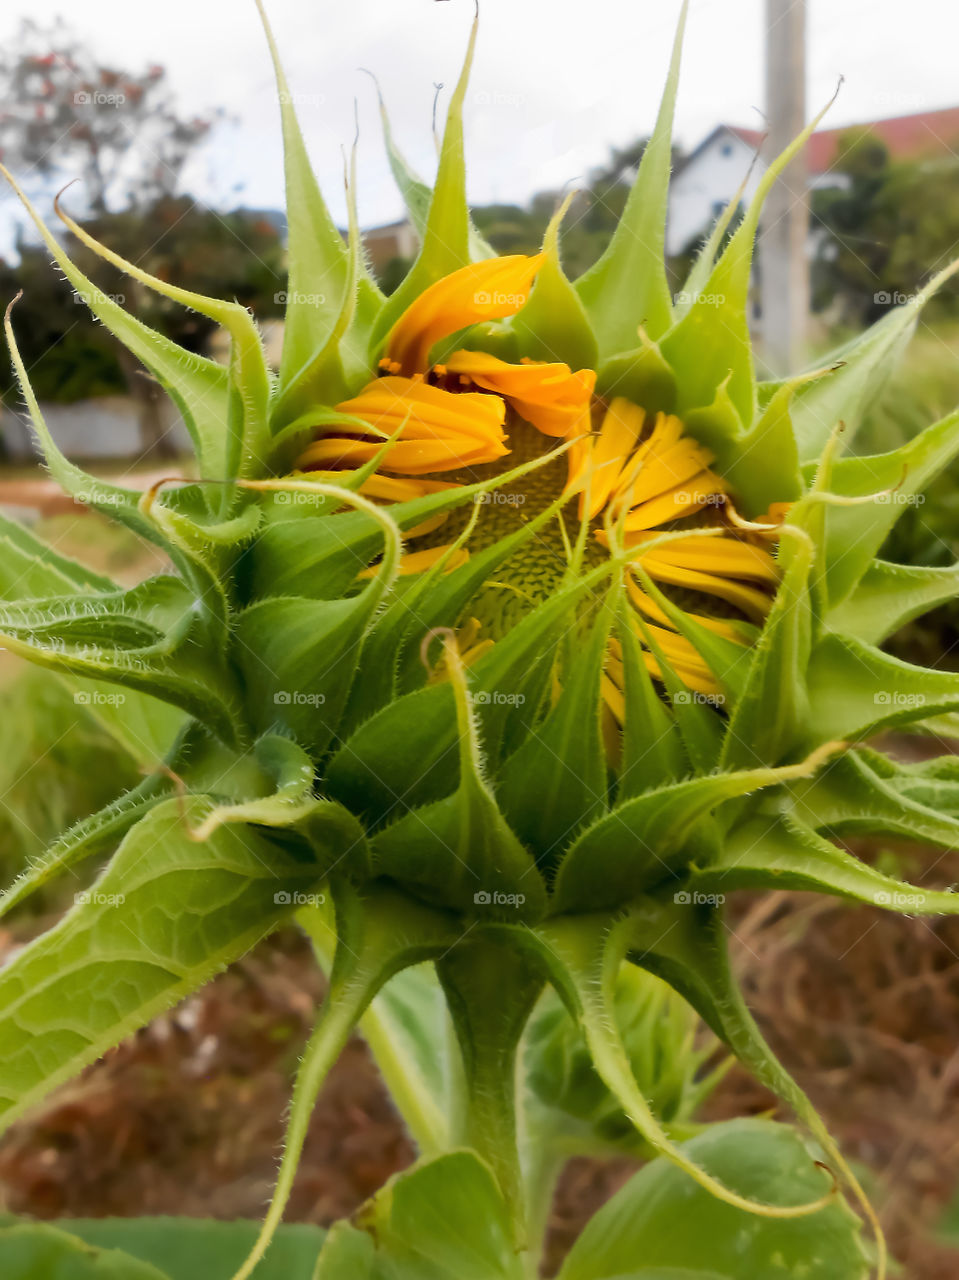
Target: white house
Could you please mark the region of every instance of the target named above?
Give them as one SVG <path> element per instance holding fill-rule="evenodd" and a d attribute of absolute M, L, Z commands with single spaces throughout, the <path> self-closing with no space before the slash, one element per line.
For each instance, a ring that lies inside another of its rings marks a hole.
<path fill-rule="evenodd" d="M 763 132 L 722 123 L 716 126 L 677 167 L 672 181 L 667 232 L 667 252 L 672 256 L 683 252 L 708 229 L 735 194 L 745 177 L 744 201 L 750 200 L 767 166 Z M 846 180 L 835 168 L 840 139 L 852 131 L 867 130 L 882 140 L 894 159 L 925 159 L 957 154 L 959 148 L 959 107 L 848 125 L 814 133 L 805 148 L 810 187 L 842 186 Z"/>

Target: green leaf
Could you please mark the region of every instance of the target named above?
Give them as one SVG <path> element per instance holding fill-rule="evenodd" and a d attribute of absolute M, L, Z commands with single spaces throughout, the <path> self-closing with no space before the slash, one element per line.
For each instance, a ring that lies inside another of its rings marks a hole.
<path fill-rule="evenodd" d="M 19 522 L 0 513 L 0 598 L 13 600 L 51 596 L 66 591 L 111 592 L 121 589 L 111 579 L 58 552 Z"/>
<path fill-rule="evenodd" d="M 603 1280 L 634 1275 L 636 1265 L 700 1269 L 756 1280 L 778 1280 L 786 1274 L 801 1275 L 807 1280 L 866 1280 L 870 1269 L 856 1217 L 840 1200 L 811 1216 L 798 1219 L 773 1219 L 756 1216 L 718 1201 L 661 1157 L 640 1171 L 592 1219 L 574 1245 L 559 1275 L 559 1280 Z M 791 1204 L 821 1194 L 823 1178 L 801 1140 L 791 1128 L 755 1118 L 718 1123 L 683 1146 L 688 1154 L 742 1194 L 776 1205 Z"/>
<path fill-rule="evenodd" d="M 559 243 L 559 224 L 565 205 L 550 221 L 544 240 L 543 250 L 546 256 L 538 272 L 526 303 L 507 325 L 516 336 L 520 355 L 536 360 L 564 362 L 574 369 L 595 368 L 597 361 L 597 343 L 584 307 L 576 290 L 564 273 L 561 262 Z"/>
<path fill-rule="evenodd" d="M 713 269 L 703 291 L 695 296 L 687 312 L 660 341 L 661 350 L 676 374 L 678 391 L 676 412 L 685 417 L 689 411 L 713 406 L 720 388 L 725 387 L 723 400 L 735 414 L 728 419 L 723 433 L 730 439 L 742 434 L 754 421 L 757 405 L 753 352 L 748 320 L 748 299 L 752 259 L 760 214 L 769 191 L 818 125 L 823 113 L 819 114 L 765 170 L 746 214 Z M 715 448 L 714 438 L 707 442 Z"/>
<path fill-rule="evenodd" d="M 604 746 L 601 733 L 601 685 L 614 609 L 601 604 L 598 618 L 588 633 L 568 645 L 560 695 L 542 724 L 537 726 L 501 769 L 496 788 L 498 802 L 511 827 L 539 861 L 555 861 L 582 826 L 607 811 L 608 778 Z"/>
<path fill-rule="evenodd" d="M 816 834 L 812 829 L 787 818 L 759 817 L 738 827 L 728 838 L 714 864 L 695 871 L 690 879 L 690 890 L 704 894 L 724 893 L 739 889 L 765 889 L 810 891 L 838 896 L 912 915 L 959 914 L 959 894 L 924 889 L 885 875 Z"/>
<path fill-rule="evenodd" d="M 449 683 L 437 683 L 397 699 L 354 732 L 331 760 L 326 773 L 329 794 L 374 824 L 451 793 L 457 785 L 458 735 L 453 694 Z M 557 647 L 579 600 L 590 594 L 610 572 L 608 563 L 559 591 L 526 617 L 470 668 L 470 684 L 473 703 L 480 708 L 480 730 L 490 768 L 495 771 L 501 759 L 520 741 L 537 715 Z"/>
<path fill-rule="evenodd" d="M 344 1220 L 333 1225 L 327 1236 L 312 1280 L 374 1280 L 375 1274 L 374 1264 L 375 1245 L 373 1239 L 365 1232 L 358 1230 Z"/>
<path fill-rule="evenodd" d="M 524 1267 L 511 1239 L 508 1211 L 490 1169 L 469 1151 L 447 1153 L 395 1177 L 379 1192 L 363 1215 L 361 1225 L 368 1226 L 388 1262 L 383 1274 L 393 1280 L 500 1280 L 524 1280 Z"/>
<path fill-rule="evenodd" d="M 473 24 L 462 71 L 450 100 L 440 153 L 438 173 L 431 198 L 419 255 L 407 276 L 382 309 L 374 328 L 375 342 L 382 340 L 409 305 L 434 282 L 471 262 L 469 220 L 466 192 L 463 123 L 463 107 L 474 55 L 478 26 L 478 15 Z"/>
<path fill-rule="evenodd" d="M 618 780 L 617 799 L 621 802 L 668 783 L 677 781 L 688 771 L 689 763 L 675 717 L 661 698 L 642 658 L 640 646 L 630 619 L 631 607 L 623 601 L 617 633 L 622 647 L 624 674 L 624 708 L 623 755 Z"/>
<path fill-rule="evenodd" d="M 818 829 L 842 834 L 879 832 L 948 847 L 959 846 L 959 800 L 955 784 L 944 779 L 928 778 L 916 772 L 916 766 L 903 766 L 872 751 L 856 750 L 836 759 L 830 768 L 814 779 L 795 783 L 790 788 L 790 811 L 798 820 Z"/>
<path fill-rule="evenodd" d="M 747 432 L 732 445 L 715 432 L 709 442 L 716 445 L 719 468 L 749 518 L 760 516 L 768 509 L 771 500 L 793 502 L 801 496 L 803 487 L 791 411 L 793 399 L 799 387 L 809 380 L 809 374 L 785 383 L 777 389 L 770 401 Z"/>
<path fill-rule="evenodd" d="M 780 761 L 793 744 L 798 726 L 807 722 L 806 672 L 812 643 L 812 617 L 809 583 L 814 554 L 813 542 L 803 532 L 784 525 L 780 542 L 780 561 L 783 565 L 782 578 L 765 626 L 752 652 L 745 689 L 733 709 L 720 760 L 725 768 L 738 768 Z"/>
<path fill-rule="evenodd" d="M 170 300 L 200 313 L 223 327 L 231 337 L 225 418 L 220 419 L 216 438 L 222 445 L 223 469 L 216 478 L 225 480 L 262 473 L 269 442 L 268 405 L 270 394 L 270 376 L 258 330 L 250 312 L 240 303 L 214 299 L 174 285 L 145 271 L 100 243 L 57 206 L 60 217 L 77 239 L 113 266 Z M 230 503 L 230 490 L 224 486 L 221 497 L 221 511 Z"/>
<path fill-rule="evenodd" d="M 671 295 L 665 269 L 665 232 L 672 151 L 672 126 L 680 69 L 681 53 L 688 5 L 684 3 L 681 11 L 670 66 L 655 128 L 643 153 L 637 176 L 621 219 L 606 250 L 597 263 L 581 277 L 576 286 L 595 333 L 601 359 L 633 349 L 640 325 L 656 340 L 672 323 Z"/>
<path fill-rule="evenodd" d="M 686 862 L 711 862 L 717 855 L 720 831 L 712 817 L 723 803 L 773 785 L 810 774 L 821 764 L 825 751 L 820 750 L 799 764 L 778 768 L 767 767 L 695 777 L 651 791 L 616 805 L 609 814 L 584 831 L 563 859 L 555 884 L 553 914 L 588 912 L 619 907 L 680 872 Z"/>
<path fill-rule="evenodd" d="M 282 352 L 278 388 L 279 398 L 326 345 L 341 313 L 349 303 L 356 286 L 350 278 L 349 251 L 325 203 L 307 154 L 291 94 L 262 0 L 257 0 L 273 63 L 282 124 L 288 229 L 289 271 Z"/>
<path fill-rule="evenodd" d="M 31 1223 L 0 1226 L 0 1268 L 5 1280 L 169 1280 L 156 1267 L 113 1248 L 104 1249 L 96 1248 L 50 1224 Z"/>
<path fill-rule="evenodd" d="M 315 1101 L 328 1073 L 343 1048 L 351 1032 L 377 992 L 401 969 L 444 953 L 457 941 L 448 919 L 387 887 L 369 886 L 361 896 L 348 882 L 338 877 L 332 881 L 336 906 L 337 939 L 327 995 L 297 1072 L 281 1164 L 273 1197 L 253 1247 L 232 1280 L 250 1280 L 269 1247 L 288 1201 Z M 323 910 L 307 905 L 299 915 L 304 927 L 311 932 L 315 916 Z"/>
<path fill-rule="evenodd" d="M 73 869 L 92 856 L 111 850 L 124 835 L 159 802 L 168 787 L 166 778 L 151 777 L 101 810 L 75 824 L 63 834 L 37 859 L 24 869 L 13 883 L 0 896 L 0 917 L 17 907 L 30 896 L 58 877 L 62 871 Z"/>
<path fill-rule="evenodd" d="M 826 513 L 826 581 L 830 606 L 836 606 L 848 596 L 861 579 L 896 521 L 911 501 L 923 501 L 919 495 L 940 472 L 959 456 L 959 410 L 939 421 L 893 452 L 874 456 L 841 458 L 833 465 L 828 484 L 830 492 L 844 496 L 861 497 L 873 494 L 876 500 L 852 505 L 828 505 Z"/>
<path fill-rule="evenodd" d="M 644 328 L 640 327 L 638 333 L 639 345 L 605 359 L 598 364 L 596 393 L 607 398 L 617 395 L 624 396 L 653 414 L 660 411 L 671 412 L 676 402 L 676 381 L 675 374 L 663 355 L 659 345 L 650 339 Z"/>
<path fill-rule="evenodd" d="M 880 394 L 914 332 L 920 314 L 926 303 L 959 268 L 959 259 L 940 272 L 906 304 L 896 307 L 865 332 L 832 353 L 825 362 L 836 368 L 829 377 L 814 382 L 797 395 L 792 414 L 800 456 L 803 461 L 815 459 L 820 455 L 837 424 L 844 422 L 848 442 L 853 439 L 872 404 Z"/>
<path fill-rule="evenodd" d="M 128 591 L 109 596 L 81 596 L 0 606 L 0 634 L 7 649 L 34 663 L 70 677 L 86 677 L 149 694 L 197 716 L 228 741 L 236 737 L 236 693 L 231 674 L 201 640 L 206 622 L 187 586 L 176 578 L 160 575 Z M 172 727 L 169 716 L 158 727 Z"/>
<path fill-rule="evenodd" d="M 959 708 L 959 675 L 912 665 L 850 638 L 826 634 L 813 649 L 808 670 L 809 712 L 807 734 L 817 742 L 842 739 L 855 740 L 867 737 L 881 729 Z"/>
<path fill-rule="evenodd" d="M 194 1280 L 201 1275 L 221 1280 L 244 1259 L 257 1235 L 259 1224 L 250 1220 L 218 1221 L 179 1217 L 142 1217 L 129 1219 L 105 1218 L 59 1220 L 58 1227 L 101 1249 L 120 1249 L 132 1259 L 140 1259 L 161 1268 L 167 1280 Z M 253 1280 L 313 1280 L 314 1270 L 326 1233 L 316 1225 L 296 1223 L 283 1225 L 277 1232 L 271 1249 L 253 1274 Z"/>
<path fill-rule="evenodd" d="M 942 567 L 909 566 L 874 560 L 849 596 L 829 611 L 825 623 L 832 629 L 869 644 L 880 644 L 908 622 L 937 606 L 954 600 L 959 594 L 959 564 Z"/>
<path fill-rule="evenodd" d="M 227 370 L 218 363 L 188 351 L 141 322 L 101 290 L 74 265 L 8 171 L 0 164 L 0 171 L 14 189 L 58 265 L 78 295 L 94 314 L 154 375 L 173 399 L 190 433 L 202 473 L 217 477 L 226 476 L 226 433 L 224 429 L 228 411 L 229 381 Z"/>
<path fill-rule="evenodd" d="M 219 827 L 204 844 L 190 838 L 190 828 L 202 821 L 209 804 L 200 798 L 162 801 L 128 833 L 108 869 L 58 924 L 16 955 L 0 973 L 0 1038 L 6 1047 L 0 1070 L 0 1112 L 4 1126 L 149 1019 L 194 990 L 243 953 L 290 913 L 295 896 L 311 892 L 327 868 L 306 858 L 299 861 L 253 827 Z"/>
<path fill-rule="evenodd" d="M 524 919 L 541 917 L 546 905 L 545 889 L 530 853 L 522 846 L 501 813 L 492 790 L 486 781 L 475 709 L 460 659 L 448 648 L 446 659 L 455 700 L 459 764 L 459 786 L 452 794 L 421 809 L 414 809 L 386 828 L 373 840 L 374 869 L 388 879 L 414 887 L 429 901 L 458 912 L 492 918 Z"/>
<path fill-rule="evenodd" d="M 378 98 L 385 145 L 392 174 L 402 196 L 411 222 L 421 242 L 425 238 L 433 189 L 413 171 L 396 144 L 383 97 L 376 77 L 369 73 L 375 84 Z M 471 221 L 469 229 L 470 258 L 475 261 L 495 257 L 495 251 L 480 234 Z"/>

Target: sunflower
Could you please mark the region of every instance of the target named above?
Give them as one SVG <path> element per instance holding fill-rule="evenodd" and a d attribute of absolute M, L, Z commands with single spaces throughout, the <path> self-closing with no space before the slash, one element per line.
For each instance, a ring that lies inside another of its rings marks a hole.
<path fill-rule="evenodd" d="M 626 550 L 628 596 L 635 609 L 634 626 L 648 671 L 662 681 L 664 660 L 688 690 L 721 700 L 721 681 L 669 612 L 642 585 L 644 579 L 673 590 L 691 621 L 737 645 L 747 646 L 767 615 L 779 578 L 776 559 L 754 536 L 725 517 L 733 499 L 728 484 L 712 467 L 714 456 L 673 413 L 651 413 L 621 395 L 604 401 L 595 395 L 596 370 L 522 357 L 517 363 L 455 343 L 441 361 L 431 358 L 440 344 L 483 323 L 515 315 L 524 305 L 546 254 L 485 259 L 443 276 L 416 298 L 390 329 L 376 375 L 357 395 L 339 403 L 296 462 L 297 469 L 341 481 L 367 467 L 358 491 L 379 501 L 398 502 L 506 469 L 515 442 L 545 455 L 565 445 L 566 487 L 544 499 L 565 495 L 569 502 L 555 515 L 567 531 L 585 521 L 596 545 L 609 549 L 612 537 Z M 468 549 L 433 540 L 406 553 L 401 564 L 405 574 L 427 570 L 443 556 L 450 567 L 461 563 Z M 622 662 L 617 642 L 612 641 L 604 679 L 605 703 L 622 724 Z M 413 544 L 426 540 L 448 519 L 445 514 L 409 532 Z M 541 540 L 520 553 L 525 559 L 545 554 Z M 664 542 L 660 533 L 697 529 L 697 533 Z"/>

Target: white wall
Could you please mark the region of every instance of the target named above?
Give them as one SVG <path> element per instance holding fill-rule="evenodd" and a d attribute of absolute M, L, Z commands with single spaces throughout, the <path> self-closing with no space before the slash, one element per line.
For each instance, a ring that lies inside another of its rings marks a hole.
<path fill-rule="evenodd" d="M 732 199 L 749 169 L 754 155 L 752 148 L 730 131 L 724 130 L 711 140 L 687 165 L 674 175 L 670 195 L 666 243 L 668 255 L 681 253 L 692 239 L 708 232 L 720 210 Z M 766 166 L 762 160 L 757 160 L 746 187 L 744 199 L 748 201 L 754 193 Z"/>

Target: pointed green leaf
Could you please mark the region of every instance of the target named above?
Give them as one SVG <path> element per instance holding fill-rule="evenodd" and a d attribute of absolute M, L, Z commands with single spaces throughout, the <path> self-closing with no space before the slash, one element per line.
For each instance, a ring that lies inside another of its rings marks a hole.
<path fill-rule="evenodd" d="M 696 869 L 689 880 L 690 891 L 704 895 L 723 894 L 739 889 L 797 890 L 829 894 L 913 915 L 959 914 L 959 894 L 924 889 L 885 875 L 815 833 L 811 828 L 790 819 L 759 817 L 739 827 L 728 837 L 718 858 L 711 865 Z"/>
<path fill-rule="evenodd" d="M 908 622 L 937 606 L 954 600 L 959 594 L 959 564 L 942 567 L 908 566 L 874 559 L 852 593 L 828 613 L 826 621 L 830 628 L 870 644 L 880 644 Z"/>
<path fill-rule="evenodd" d="M 812 650 L 808 674 L 809 714 L 807 734 L 818 742 L 842 739 L 853 740 L 865 738 L 881 729 L 959 708 L 959 675 L 914 666 L 850 638 L 826 634 Z"/>
<path fill-rule="evenodd" d="M 280 395 L 301 373 L 304 367 L 324 348 L 355 284 L 349 280 L 349 254 L 346 244 L 325 203 L 308 156 L 291 94 L 262 0 L 257 0 L 273 63 L 282 125 L 289 254 L 289 272 L 279 384 Z"/>
<path fill-rule="evenodd" d="M 567 647 L 566 666 L 560 673 L 561 693 L 545 720 L 506 761 L 497 781 L 497 799 L 511 827 L 539 861 L 555 861 L 582 826 L 607 811 L 608 773 L 601 731 L 601 683 L 614 611 L 608 605 L 600 606 L 600 614 L 588 634 Z"/>
<path fill-rule="evenodd" d="M 524 1265 L 511 1237 L 508 1210 L 490 1169 L 470 1151 L 455 1151 L 418 1165 L 392 1179 L 364 1212 L 360 1223 L 367 1226 L 388 1261 L 387 1275 L 393 1280 L 478 1280 L 524 1280 Z"/>
<path fill-rule="evenodd" d="M 844 496 L 861 497 L 874 494 L 874 501 L 847 505 L 829 505 L 826 511 L 826 581 L 830 606 L 838 605 L 848 596 L 860 580 L 898 518 L 909 504 L 921 504 L 923 491 L 959 454 L 959 410 L 931 426 L 897 450 L 882 455 L 840 458 L 833 466 L 828 485 L 829 491 Z"/>
<path fill-rule="evenodd" d="M 474 54 L 478 27 L 478 15 L 472 27 L 462 72 L 450 100 L 440 155 L 438 172 L 430 203 L 419 255 L 406 278 L 386 303 L 374 326 L 374 339 L 378 342 L 383 339 L 406 308 L 427 288 L 439 279 L 468 264 L 470 260 L 469 216 L 466 195 L 463 125 L 463 107 Z"/>
<path fill-rule="evenodd" d="M 838 422 L 845 423 L 847 441 L 852 441 L 872 404 L 880 394 L 914 332 L 921 311 L 929 300 L 959 268 L 958 258 L 938 274 L 908 302 L 893 309 L 862 334 L 832 353 L 824 363 L 834 365 L 835 371 L 821 381 L 814 382 L 797 395 L 792 414 L 800 456 L 803 461 L 818 457 Z"/>
<path fill-rule="evenodd" d="M 128 833 L 108 869 L 60 922 L 15 956 L 0 973 L 0 1036 L 6 1048 L 0 1070 L 0 1110 L 4 1126 L 156 1014 L 204 983 L 225 964 L 240 956 L 291 911 L 294 898 L 314 889 L 323 868 L 288 855 L 279 845 L 251 827 L 221 827 L 203 844 L 189 838 L 189 826 L 200 822 L 207 808 L 202 798 L 161 802 Z"/>
<path fill-rule="evenodd" d="M 23 1222 L 0 1226 L 0 1270 L 6 1280 L 127 1280 L 168 1280 L 167 1276 L 147 1261 L 139 1260 L 114 1248 L 97 1248 L 51 1224 Z"/>
<path fill-rule="evenodd" d="M 75 266 L 8 171 L 0 164 L 0 171 L 14 189 L 56 262 L 78 295 L 94 314 L 154 375 L 173 399 L 190 433 L 202 473 L 217 477 L 226 475 L 226 422 L 229 395 L 227 370 L 218 363 L 188 351 L 141 322 L 100 289 Z"/>
<path fill-rule="evenodd" d="M 871 1269 L 856 1216 L 840 1199 L 810 1217 L 779 1219 L 761 1217 L 721 1202 L 662 1157 L 641 1170 L 593 1217 L 575 1244 L 559 1274 L 559 1280 L 622 1280 L 646 1274 L 633 1268 L 640 1261 L 656 1275 L 655 1267 L 684 1268 L 759 1280 L 779 1275 L 803 1276 L 808 1280 L 866 1280 Z M 683 1146 L 683 1150 L 741 1194 L 774 1205 L 788 1205 L 821 1194 L 823 1178 L 804 1143 L 791 1127 L 752 1117 L 713 1125 Z"/>
<path fill-rule="evenodd" d="M 672 128 L 687 10 L 686 2 L 681 10 L 670 66 L 655 128 L 643 153 L 637 176 L 621 219 L 607 248 L 597 263 L 580 278 L 576 285 L 597 338 L 600 356 L 605 358 L 634 348 L 638 328 L 642 325 L 654 340 L 660 337 L 672 324 L 671 295 L 665 271 L 665 233 L 672 152 Z"/>
<path fill-rule="evenodd" d="M 738 421 L 741 434 L 754 422 L 757 404 L 752 343 L 748 321 L 748 300 L 751 265 L 760 214 L 770 189 L 819 124 L 822 111 L 766 169 L 744 218 L 713 269 L 704 290 L 696 296 L 686 313 L 662 339 L 659 346 L 677 376 L 678 396 L 676 412 L 684 417 L 689 411 L 713 405 L 720 387 L 728 382 L 726 395 Z M 721 429 L 730 436 L 736 423 L 729 419 Z"/>
<path fill-rule="evenodd" d="M 256 1237 L 259 1223 L 244 1220 L 220 1221 L 183 1217 L 116 1218 L 60 1219 L 56 1225 L 99 1249 L 121 1249 L 131 1260 L 138 1259 L 162 1267 L 165 1280 L 196 1280 L 197 1276 L 225 1277 L 241 1263 Z M 313 1280 L 314 1268 L 326 1234 L 320 1227 L 306 1223 L 289 1223 L 279 1229 L 270 1250 L 254 1274 L 253 1280 Z M 136 1280 L 131 1271 L 129 1280 Z"/>

